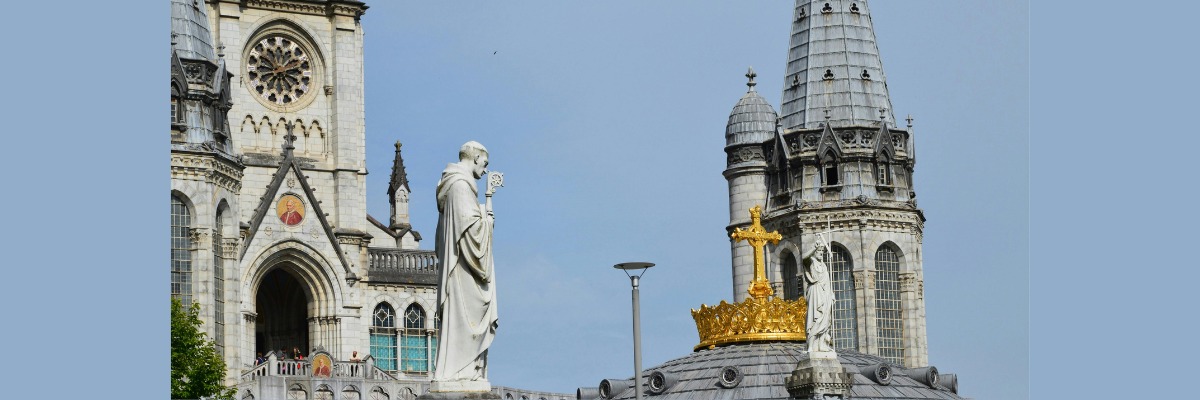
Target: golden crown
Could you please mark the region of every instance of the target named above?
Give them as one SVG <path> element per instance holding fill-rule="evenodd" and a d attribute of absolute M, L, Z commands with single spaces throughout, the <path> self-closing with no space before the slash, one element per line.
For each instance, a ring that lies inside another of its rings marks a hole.
<path fill-rule="evenodd" d="M 794 301 L 771 297 L 749 297 L 740 303 L 728 303 L 723 300 L 716 306 L 710 307 L 703 304 L 699 310 L 692 309 L 692 315 L 696 324 L 700 339 L 699 345 L 695 346 L 694 351 L 733 343 L 767 341 L 806 341 L 805 323 L 807 310 L 806 301 L 802 298 Z"/>
<path fill-rule="evenodd" d="M 773 295 L 774 291 L 765 278 L 765 267 L 763 259 L 764 248 L 767 242 L 777 243 L 783 237 L 777 232 L 768 232 L 761 226 L 761 206 L 750 208 L 751 226 L 747 229 L 736 228 L 730 237 L 737 241 L 747 240 L 754 250 L 754 277 L 748 289 L 749 297 L 740 303 L 728 303 L 723 300 L 713 308 L 703 304 L 699 310 L 691 309 L 700 339 L 700 344 L 694 347 L 694 351 L 739 342 L 774 341 L 806 341 L 805 325 L 807 309 L 806 301 L 802 298 L 794 301 L 781 299 Z"/>

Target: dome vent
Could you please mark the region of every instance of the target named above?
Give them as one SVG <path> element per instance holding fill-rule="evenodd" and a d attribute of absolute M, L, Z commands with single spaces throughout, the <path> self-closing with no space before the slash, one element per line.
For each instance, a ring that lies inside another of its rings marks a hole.
<path fill-rule="evenodd" d="M 729 389 L 738 386 L 744 377 L 743 373 L 735 366 L 727 366 L 722 368 L 718 376 L 719 381 L 718 385 L 724 388 Z"/>
<path fill-rule="evenodd" d="M 754 143 L 762 143 L 772 138 L 774 133 L 778 115 L 768 102 L 754 90 L 755 83 L 754 81 L 755 73 L 751 67 L 746 75 L 749 79 L 747 85 L 750 89 L 737 103 L 733 108 L 728 119 L 726 134 L 727 145 Z"/>
<path fill-rule="evenodd" d="M 577 389 L 576 400 L 593 400 L 600 399 L 600 393 L 598 388 L 586 388 L 582 387 Z"/>
<path fill-rule="evenodd" d="M 621 393 L 633 387 L 633 380 L 626 380 L 604 379 L 600 383 L 598 392 L 601 398 L 608 400 L 614 398 Z"/>
<path fill-rule="evenodd" d="M 956 374 L 939 374 L 939 385 L 949 391 L 956 394 L 958 393 L 958 387 L 957 378 Z"/>
<path fill-rule="evenodd" d="M 648 389 L 652 394 L 657 395 L 662 394 L 665 392 L 677 383 L 679 379 L 676 374 L 669 372 L 659 371 L 655 371 L 650 374 L 647 384 Z"/>
<path fill-rule="evenodd" d="M 936 367 L 930 366 L 925 367 L 909 369 L 905 371 L 905 375 L 931 388 L 936 388 L 939 383 L 939 375 Z"/>
<path fill-rule="evenodd" d="M 859 373 L 863 375 L 872 381 L 881 385 L 888 385 L 891 381 L 892 370 L 887 364 L 881 363 L 864 366 L 859 369 Z"/>

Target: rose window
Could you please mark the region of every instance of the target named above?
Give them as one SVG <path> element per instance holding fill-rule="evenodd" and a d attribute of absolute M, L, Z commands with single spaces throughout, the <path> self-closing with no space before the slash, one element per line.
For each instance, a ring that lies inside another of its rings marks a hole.
<path fill-rule="evenodd" d="M 280 36 L 271 36 L 256 43 L 250 51 L 247 60 L 247 74 L 251 89 L 262 98 L 277 105 L 289 105 L 310 91 L 313 77 L 312 63 L 307 52 L 294 41 Z"/>

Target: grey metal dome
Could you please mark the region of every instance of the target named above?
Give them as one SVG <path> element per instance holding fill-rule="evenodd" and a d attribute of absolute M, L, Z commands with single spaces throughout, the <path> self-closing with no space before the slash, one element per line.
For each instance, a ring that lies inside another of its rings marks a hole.
<path fill-rule="evenodd" d="M 695 352 L 648 369 L 644 373 L 643 399 L 651 400 L 718 399 L 728 400 L 755 399 L 790 399 L 785 385 L 785 378 L 790 376 L 800 360 L 809 358 L 805 343 L 785 342 L 772 342 L 734 345 Z M 883 358 L 851 351 L 838 351 L 838 359 L 844 368 L 855 372 L 849 399 L 873 400 L 894 399 L 934 399 L 955 400 L 964 398 L 955 393 L 957 385 L 952 374 L 940 375 L 942 382 L 929 385 L 910 377 L 928 371 L 929 367 L 909 369 L 889 365 L 890 377 L 881 377 L 872 372 L 879 366 L 888 364 Z M 622 387 L 621 392 L 613 393 L 612 400 L 634 399 L 635 394 L 632 388 Z M 656 372 L 671 379 L 658 381 L 667 387 L 656 387 L 650 376 Z"/>
<path fill-rule="evenodd" d="M 171 0 L 171 30 L 174 35 L 175 49 L 181 58 L 197 59 L 215 62 L 216 58 L 209 28 L 206 6 L 202 0 Z"/>
<path fill-rule="evenodd" d="M 774 134 L 777 118 L 777 113 L 767 101 L 755 91 L 754 72 L 751 67 L 746 75 L 749 79 L 747 85 L 750 89 L 736 104 L 730 114 L 726 131 L 726 146 L 749 143 L 762 143 L 770 139 Z"/>

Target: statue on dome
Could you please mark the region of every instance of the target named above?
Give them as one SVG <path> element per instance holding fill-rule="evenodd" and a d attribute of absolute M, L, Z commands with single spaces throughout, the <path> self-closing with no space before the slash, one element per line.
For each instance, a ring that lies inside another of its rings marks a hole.
<path fill-rule="evenodd" d="M 832 326 L 834 297 L 831 286 L 829 269 L 823 260 L 826 253 L 826 246 L 818 242 L 803 256 L 805 288 L 805 297 L 808 309 L 807 313 L 806 328 L 808 349 L 810 353 L 834 352 L 831 327 Z"/>

